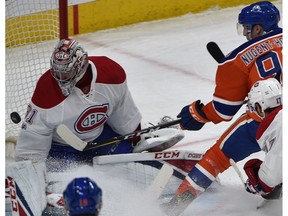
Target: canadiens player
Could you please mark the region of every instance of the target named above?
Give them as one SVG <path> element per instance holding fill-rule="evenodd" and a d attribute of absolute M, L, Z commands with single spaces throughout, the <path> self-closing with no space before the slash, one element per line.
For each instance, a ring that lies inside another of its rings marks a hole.
<path fill-rule="evenodd" d="M 256 138 L 261 150 L 265 151 L 266 155 L 263 161 L 256 159 L 252 159 L 246 162 L 244 169 L 248 177 L 246 184 L 246 190 L 251 193 L 260 195 L 267 199 L 272 199 L 279 198 L 282 182 L 282 92 L 280 83 L 274 77 L 266 80 L 256 82 L 251 89 L 248 95 L 248 106 L 251 112 L 257 112 L 258 115 L 264 118 L 257 129 Z"/>
<path fill-rule="evenodd" d="M 76 178 L 71 181 L 67 186 L 63 193 L 64 203 L 65 208 L 68 216 L 99 216 L 102 206 L 102 191 L 100 187 L 91 179 L 87 177 L 83 178 Z"/>
<path fill-rule="evenodd" d="M 141 115 L 133 100 L 127 85 L 126 75 L 124 69 L 117 63 L 108 57 L 102 56 L 89 56 L 77 41 L 72 39 L 62 39 L 57 44 L 51 56 L 51 68 L 42 75 L 39 79 L 27 111 L 17 142 L 15 153 L 16 161 L 26 160 L 39 161 L 45 161 L 48 156 L 47 164 L 49 169 L 56 171 L 61 170 L 70 164 L 79 163 L 92 163 L 92 158 L 96 156 L 112 154 L 132 153 L 135 146 L 153 143 L 136 136 L 128 140 L 124 140 L 120 142 L 114 143 L 90 150 L 81 152 L 73 148 L 63 141 L 56 132 L 56 128 L 61 124 L 65 124 L 74 134 L 84 141 L 89 142 L 98 142 L 105 141 L 117 136 L 130 133 L 141 128 Z"/>
<path fill-rule="evenodd" d="M 132 132 L 140 128 L 141 115 L 132 98 L 127 86 L 126 74 L 124 70 L 119 64 L 107 57 L 101 56 L 88 56 L 87 53 L 76 40 L 68 39 L 63 39 L 58 42 L 51 57 L 51 68 L 40 77 L 31 100 L 28 106 L 27 112 L 17 142 L 15 154 L 16 161 L 28 159 L 34 161 L 46 159 L 48 155 L 50 161 L 55 161 L 63 160 L 61 164 L 62 168 L 64 162 L 71 161 L 91 161 L 93 156 L 97 155 L 127 153 L 131 153 L 133 149 L 133 141 L 130 140 L 98 148 L 97 150 L 85 152 L 80 152 L 67 145 L 57 134 L 55 130 L 57 126 L 63 123 L 74 133 L 84 141 L 89 142 L 95 140 L 100 141 L 120 135 Z"/>
<path fill-rule="evenodd" d="M 280 14 L 277 8 L 271 3 L 267 1 L 262 1 L 249 5 L 242 9 L 238 17 L 238 32 L 240 32 L 249 40 L 224 57 L 219 64 L 216 74 L 215 89 L 212 100 L 205 105 L 198 100 L 184 107 L 181 111 L 178 116 L 181 120 L 181 124 L 182 129 L 195 131 L 201 129 L 206 123 L 211 122 L 215 124 L 225 121 L 230 121 L 241 107 L 251 87 L 256 81 L 271 78 L 275 78 L 281 82 L 282 70 L 282 30 L 278 25 L 280 18 Z M 168 215 L 180 215 L 192 201 L 209 187 L 216 178 L 218 174 L 223 172 L 230 167 L 229 159 L 231 158 L 236 162 L 242 160 L 251 154 L 261 150 L 256 139 L 256 132 L 262 117 L 248 111 L 231 125 L 188 174 L 178 188 L 174 197 L 165 206 Z"/>
<path fill-rule="evenodd" d="M 170 128 L 171 130 L 162 129 L 121 141 L 85 151 L 79 151 L 73 148 L 56 133 L 56 129 L 60 124 L 64 124 L 77 136 L 85 142 L 97 142 L 106 141 L 118 136 L 128 134 L 141 129 L 141 114 L 134 102 L 127 85 L 126 74 L 123 68 L 110 58 L 103 56 L 89 56 L 79 43 L 72 39 L 62 39 L 57 43 L 50 60 L 51 68 L 42 75 L 38 81 L 26 113 L 17 141 L 15 152 L 15 162 L 8 167 L 9 177 L 15 178 L 19 176 L 26 177 L 23 182 L 20 177 L 16 179 L 17 184 L 27 188 L 31 186 L 29 178 L 34 174 L 38 175 L 37 181 L 39 185 L 39 194 L 41 193 L 41 204 L 38 209 L 32 201 L 27 203 L 30 209 L 36 209 L 38 213 L 46 207 L 46 183 L 45 175 L 46 171 L 59 172 L 80 164 L 92 164 L 93 157 L 102 155 L 131 153 L 138 149 L 149 151 L 152 146 L 154 150 L 168 148 L 183 138 L 183 132 L 168 134 L 172 130 L 180 131 Z M 27 173 L 23 176 L 21 169 L 27 171 L 29 165 L 32 174 Z"/>

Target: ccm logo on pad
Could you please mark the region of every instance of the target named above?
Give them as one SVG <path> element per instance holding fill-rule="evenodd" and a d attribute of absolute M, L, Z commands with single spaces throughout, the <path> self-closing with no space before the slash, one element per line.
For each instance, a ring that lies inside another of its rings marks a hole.
<path fill-rule="evenodd" d="M 183 153 L 181 154 L 182 153 L 178 151 L 174 151 L 172 152 L 161 152 L 155 153 L 154 157 L 156 158 L 154 159 L 183 159 Z M 202 156 L 202 154 L 194 153 L 189 153 L 184 155 L 185 158 L 189 159 L 192 158 L 190 159 L 201 158 Z"/>

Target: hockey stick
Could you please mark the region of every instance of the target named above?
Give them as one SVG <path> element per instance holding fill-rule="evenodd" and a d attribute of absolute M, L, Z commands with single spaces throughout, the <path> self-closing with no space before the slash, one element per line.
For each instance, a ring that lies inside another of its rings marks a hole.
<path fill-rule="evenodd" d="M 231 165 L 234 169 L 238 175 L 241 180 L 242 184 L 244 185 L 244 189 L 246 189 L 246 184 L 242 175 L 237 165 L 233 159 L 231 159 L 229 160 Z M 262 200 L 257 204 L 256 208 L 257 210 L 261 208 L 266 205 L 266 202 L 267 204 L 268 200 L 264 199 Z"/>
<path fill-rule="evenodd" d="M 256 208 L 257 210 L 262 208 L 270 201 L 266 199 L 262 199 L 257 205 Z"/>
<path fill-rule="evenodd" d="M 188 151 L 170 150 L 172 151 L 152 152 L 135 153 L 125 154 L 105 155 L 101 156 L 97 156 L 93 158 L 93 165 L 100 165 L 118 163 L 124 163 L 136 161 L 155 161 L 176 160 L 194 160 L 198 161 L 202 158 L 203 154 L 201 153 L 197 153 L 192 151 Z"/>
<path fill-rule="evenodd" d="M 153 197 L 158 198 L 160 198 L 159 197 L 167 184 L 169 180 L 173 174 L 173 168 L 167 164 L 163 164 L 163 165 L 155 178 L 152 183 L 146 190 L 149 194 L 153 195 Z"/>
<path fill-rule="evenodd" d="M 218 63 L 222 63 L 222 59 L 226 56 L 224 54 L 216 42 L 210 41 L 212 42 L 209 42 L 206 46 L 207 49 L 209 53 L 214 59 Z M 243 104 L 246 104 L 247 102 L 247 100 L 244 100 Z"/>
<path fill-rule="evenodd" d="M 217 63 L 221 63 L 221 61 L 225 56 L 218 45 L 214 42 L 209 42 L 206 46 L 207 49 L 210 54 L 217 62 Z"/>
<path fill-rule="evenodd" d="M 113 138 L 106 141 L 100 142 L 88 143 L 82 140 L 73 133 L 66 125 L 62 124 L 57 127 L 56 131 L 59 136 L 68 144 L 74 148 L 80 151 L 84 151 L 98 148 L 104 146 L 119 142 L 120 141 L 126 140 L 143 134 L 155 131 L 160 129 L 169 127 L 180 123 L 181 119 L 176 119 L 178 120 L 171 121 L 166 123 L 160 124 L 153 126 L 124 135 L 121 135 Z"/>
<path fill-rule="evenodd" d="M 241 173 L 237 165 L 233 159 L 231 157 L 229 160 L 231 166 L 232 166 L 239 177 L 245 189 L 246 189 L 246 184 L 242 174 Z"/>

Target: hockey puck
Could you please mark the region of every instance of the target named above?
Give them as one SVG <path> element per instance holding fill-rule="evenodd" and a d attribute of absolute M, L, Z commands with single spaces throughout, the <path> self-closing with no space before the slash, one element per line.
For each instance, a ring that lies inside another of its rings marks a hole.
<path fill-rule="evenodd" d="M 10 115 L 10 117 L 13 123 L 18 124 L 21 120 L 21 119 L 20 115 L 16 112 L 12 112 Z"/>

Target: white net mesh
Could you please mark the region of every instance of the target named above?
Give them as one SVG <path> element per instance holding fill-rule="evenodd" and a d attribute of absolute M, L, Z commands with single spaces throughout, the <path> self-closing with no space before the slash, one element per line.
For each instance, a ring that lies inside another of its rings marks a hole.
<path fill-rule="evenodd" d="M 20 123 L 16 125 L 10 119 L 10 113 L 14 111 L 18 112 L 23 120 L 27 106 L 30 100 L 37 81 L 40 75 L 44 73 L 49 67 L 50 56 L 53 50 L 56 41 L 59 37 L 59 25 L 58 0 L 5 0 L 6 20 L 6 30 L 5 34 L 6 40 L 6 67 L 5 110 L 6 137 L 11 136 L 17 136 L 20 128 Z"/>

